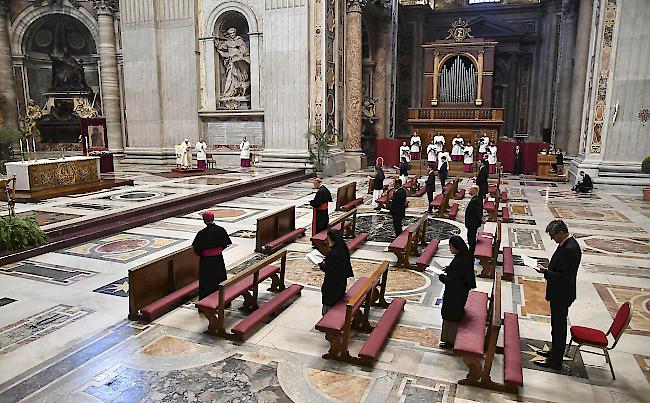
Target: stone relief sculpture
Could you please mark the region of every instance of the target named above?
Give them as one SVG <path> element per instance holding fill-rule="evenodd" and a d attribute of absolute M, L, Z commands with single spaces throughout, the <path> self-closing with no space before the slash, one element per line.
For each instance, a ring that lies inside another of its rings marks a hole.
<path fill-rule="evenodd" d="M 229 28 L 226 32 L 225 38 L 218 38 L 215 44 L 216 50 L 220 57 L 222 69 L 221 74 L 222 85 L 220 99 L 220 103 L 228 109 L 239 109 L 242 103 L 250 100 L 250 54 L 249 47 L 241 36 L 237 34 L 236 28 Z"/>
<path fill-rule="evenodd" d="M 86 91 L 91 90 L 86 83 L 86 80 L 83 66 L 73 57 L 66 53 L 63 57 L 58 57 L 54 55 L 49 55 L 52 63 L 52 81 L 51 86 L 53 91 Z"/>

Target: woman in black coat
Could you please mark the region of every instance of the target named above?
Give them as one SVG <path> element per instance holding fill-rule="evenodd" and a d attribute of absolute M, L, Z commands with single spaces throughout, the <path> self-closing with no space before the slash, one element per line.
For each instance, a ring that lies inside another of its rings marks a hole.
<path fill-rule="evenodd" d="M 476 284 L 474 270 L 474 260 L 469 251 L 467 246 L 462 238 L 458 236 L 453 236 L 449 242 L 450 250 L 454 256 L 453 260 L 445 270 L 446 273 L 439 276 L 441 282 L 445 284 L 442 307 L 442 315 L 443 321 L 440 347 L 445 348 L 453 347 L 458 326 L 458 323 L 464 318 L 464 307 L 467 300 L 470 289 L 475 288 Z"/>
<path fill-rule="evenodd" d="M 350 252 L 340 231 L 328 230 L 328 241 L 330 248 L 323 262 L 319 264 L 320 269 L 324 272 L 324 280 L 321 289 L 323 306 L 322 311 L 323 315 L 337 302 L 345 295 L 348 277 L 353 277 L 353 273 L 350 260 Z"/>

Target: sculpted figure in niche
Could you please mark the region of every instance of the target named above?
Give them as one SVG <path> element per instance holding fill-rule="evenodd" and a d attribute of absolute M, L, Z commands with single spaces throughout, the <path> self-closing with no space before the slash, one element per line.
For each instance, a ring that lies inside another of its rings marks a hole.
<path fill-rule="evenodd" d="M 63 57 L 59 57 L 53 54 L 50 57 L 52 64 L 52 90 L 56 90 L 71 91 L 69 90 L 83 91 L 90 90 L 86 83 L 85 75 L 83 66 L 73 57 L 66 52 Z"/>
<path fill-rule="evenodd" d="M 222 75 L 223 79 L 224 77 L 221 98 L 240 97 L 247 96 L 250 88 L 250 55 L 248 46 L 241 36 L 237 35 L 237 30 L 234 28 L 229 28 L 226 32 L 226 39 L 217 39 L 215 46 L 221 58 L 225 71 Z"/>

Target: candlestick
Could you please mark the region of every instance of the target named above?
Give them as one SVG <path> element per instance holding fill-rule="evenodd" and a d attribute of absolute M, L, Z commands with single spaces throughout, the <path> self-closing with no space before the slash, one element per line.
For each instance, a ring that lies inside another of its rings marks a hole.
<path fill-rule="evenodd" d="M 36 152 L 35 143 L 35 139 L 33 138 L 32 137 L 33 152 Z"/>
<path fill-rule="evenodd" d="M 22 138 L 20 138 L 19 141 L 21 154 L 23 154 L 24 151 L 23 150 Z"/>

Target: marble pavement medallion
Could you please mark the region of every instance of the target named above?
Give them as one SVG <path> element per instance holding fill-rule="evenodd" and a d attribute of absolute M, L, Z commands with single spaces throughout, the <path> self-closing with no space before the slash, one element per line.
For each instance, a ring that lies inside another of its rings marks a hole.
<path fill-rule="evenodd" d="M 215 363 L 186 369 L 175 369 L 160 371 L 148 371 L 119 365 L 95 377 L 92 383 L 83 389 L 83 392 L 103 402 L 175 401 L 192 402 L 291 402 L 280 386 L 277 375 L 276 364 L 265 365 L 242 360 L 231 357 Z"/>
<path fill-rule="evenodd" d="M 515 198 L 522 198 L 526 197 L 526 194 L 523 188 L 517 187 L 506 187 L 506 190 L 508 194 L 508 198 L 514 197 Z"/>
<path fill-rule="evenodd" d="M 27 260 L 10 264 L 0 267 L 0 273 L 21 278 L 45 282 L 60 285 L 69 285 L 89 277 L 94 276 L 96 272 L 58 265 Z"/>
<path fill-rule="evenodd" d="M 206 227 L 203 224 L 199 225 L 192 225 L 163 221 L 157 221 L 152 223 L 144 225 L 143 227 L 146 228 L 158 229 L 175 231 L 182 232 L 196 233 Z"/>
<path fill-rule="evenodd" d="M 258 198 L 267 198 L 285 200 L 296 200 L 310 195 L 315 193 L 315 189 L 309 190 L 302 190 L 294 189 L 292 190 L 273 190 L 257 193 L 251 196 Z"/>
<path fill-rule="evenodd" d="M 207 185 L 216 186 L 235 181 L 232 179 L 223 178 L 207 177 L 199 177 L 197 178 L 193 178 L 177 182 L 182 183 L 193 185 Z"/>
<path fill-rule="evenodd" d="M 151 190 L 139 190 L 135 191 L 131 191 L 108 196 L 103 197 L 99 199 L 107 200 L 138 203 L 139 202 L 149 201 L 158 199 L 162 199 L 166 197 L 174 195 L 174 192 L 166 192 Z"/>
<path fill-rule="evenodd" d="M 516 282 L 519 286 L 521 295 L 520 318 L 525 318 L 545 322 L 550 318 L 550 307 L 548 302 L 545 298 L 546 287 L 546 283 L 544 279 L 536 279 L 519 276 L 516 276 Z"/>
<path fill-rule="evenodd" d="M 32 315 L 25 319 L 10 324 L 0 329 L 0 356 L 18 348 L 41 338 L 78 320 L 95 312 L 88 309 L 61 304 Z"/>
<path fill-rule="evenodd" d="M 340 402 L 353 403 L 361 402 L 371 381 L 371 378 L 358 376 L 314 368 L 306 368 L 304 373 L 306 378 L 311 386 L 327 396 Z"/>
<path fill-rule="evenodd" d="M 606 255 L 646 260 L 650 254 L 650 239 L 646 238 L 616 236 L 594 235 L 590 235 L 578 233 L 574 233 L 574 236 L 579 242 L 583 248 L 583 253 Z"/>
<path fill-rule="evenodd" d="M 640 288 L 608 284 L 594 283 L 594 286 L 613 319 L 622 303 L 628 302 L 632 302 L 632 317 L 628 328 L 625 333 L 640 335 L 645 336 L 650 336 L 650 290 L 644 288 Z"/>
<path fill-rule="evenodd" d="M 390 395 L 387 400 L 404 403 L 418 403 L 422 402 L 433 403 L 446 403 L 455 401 L 456 390 L 457 386 L 455 384 L 432 379 L 400 374 Z"/>
<path fill-rule="evenodd" d="M 103 211 L 110 210 L 115 208 L 114 206 L 98 204 L 88 203 L 84 203 L 80 202 L 78 203 L 70 203 L 62 205 L 56 206 L 54 207 L 62 208 L 75 209 L 93 211 Z"/>
<path fill-rule="evenodd" d="M 509 203 L 509 205 L 510 211 L 512 215 L 525 216 L 533 216 L 530 206 L 525 204 L 517 204 Z"/>
<path fill-rule="evenodd" d="M 391 216 L 387 214 L 366 214 L 357 216 L 357 233 L 366 231 L 369 235 L 368 241 L 383 242 L 389 243 L 394 240 L 395 234 Z M 427 242 L 433 239 L 445 240 L 451 238 L 451 236 L 460 234 L 461 231 L 459 227 L 449 222 L 434 218 L 429 218 L 426 235 Z M 416 222 L 422 216 L 414 216 L 408 215 L 404 218 L 402 226 L 404 230 L 409 225 Z"/>
<path fill-rule="evenodd" d="M 638 355 L 635 354 L 634 356 L 641 370 L 645 376 L 648 383 L 650 384 L 650 356 Z"/>
<path fill-rule="evenodd" d="M 643 234 L 647 234 L 647 232 L 644 228 L 636 226 L 624 225 L 610 225 L 603 223 L 588 223 L 577 221 L 566 222 L 570 229 L 578 228 L 582 230 L 583 229 L 598 231 L 620 232 L 624 233 Z"/>
<path fill-rule="evenodd" d="M 632 266 L 627 266 L 607 264 L 601 264 L 581 262 L 581 269 L 593 273 L 625 277 L 650 278 L 650 267 Z"/>
<path fill-rule="evenodd" d="M 573 219 L 593 221 L 618 222 L 631 223 L 629 219 L 621 213 L 615 210 L 593 209 L 583 207 L 579 208 L 575 208 L 555 207 L 549 206 L 549 209 L 555 218 L 568 219 Z"/>
<path fill-rule="evenodd" d="M 577 200 L 601 200 L 601 197 L 595 194 L 591 193 L 577 193 L 570 190 L 544 189 L 546 190 L 540 190 L 540 195 L 545 198 L 548 197 L 548 199 Z"/>
<path fill-rule="evenodd" d="M 310 261 L 304 259 L 304 255 L 297 259 L 297 254 L 291 256 L 287 259 L 285 277 L 289 281 L 293 283 L 297 283 L 319 289 L 323 283 L 324 273 Z M 386 291 L 391 293 L 396 292 L 415 292 L 420 290 L 430 284 L 429 280 L 423 275 L 417 272 L 409 270 L 397 269 L 389 267 L 388 281 Z M 369 277 L 377 268 L 381 262 L 377 262 L 359 259 L 351 259 L 352 267 L 354 273 L 354 277 L 348 279 L 348 288 L 352 286 L 356 280 L 362 277 Z"/>
<path fill-rule="evenodd" d="M 33 217 L 40 226 L 45 226 L 50 224 L 59 223 L 65 221 L 67 221 L 84 216 L 82 215 L 54 212 L 33 210 L 25 212 L 17 213 L 15 216 L 25 218 L 29 217 Z"/>
<path fill-rule="evenodd" d="M 185 215 L 184 218 L 202 219 L 201 215 L 205 210 L 209 210 L 213 212 L 215 216 L 215 221 L 228 222 L 237 222 L 251 217 L 260 213 L 269 210 L 264 209 L 254 208 L 232 207 L 220 205 L 216 205 L 207 209 Z"/>
<path fill-rule="evenodd" d="M 140 257 L 172 247 L 186 240 L 185 239 L 126 233 L 119 234 L 97 240 L 60 251 L 58 253 L 121 263 L 127 263 L 137 259 Z"/>
<path fill-rule="evenodd" d="M 539 230 L 527 228 L 510 227 L 508 228 L 510 244 L 513 248 L 529 249 L 536 250 L 545 250 L 545 249 Z"/>

